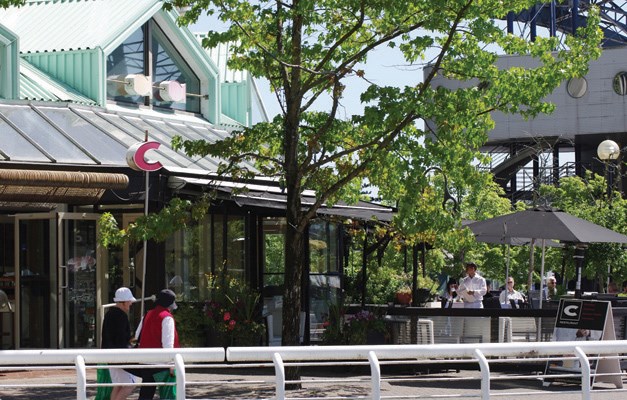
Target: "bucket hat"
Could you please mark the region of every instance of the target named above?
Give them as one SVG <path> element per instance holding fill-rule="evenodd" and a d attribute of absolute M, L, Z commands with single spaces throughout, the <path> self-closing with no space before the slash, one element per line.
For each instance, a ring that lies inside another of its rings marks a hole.
<path fill-rule="evenodd" d="M 120 288 L 116 290 L 114 299 L 112 300 L 115 302 L 124 302 L 131 301 L 135 303 L 136 299 L 133 295 L 130 289 L 125 287 L 120 287 Z"/>

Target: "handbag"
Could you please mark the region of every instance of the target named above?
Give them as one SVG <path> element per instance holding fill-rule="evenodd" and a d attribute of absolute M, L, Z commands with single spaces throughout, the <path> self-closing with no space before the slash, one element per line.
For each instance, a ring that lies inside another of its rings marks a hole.
<path fill-rule="evenodd" d="M 110 396 L 113 388 L 112 386 L 98 386 L 97 389 L 95 400 L 110 400 Z M 112 383 L 109 370 L 108 368 L 98 368 L 97 371 L 97 383 Z"/>
<path fill-rule="evenodd" d="M 176 398 L 176 378 L 175 374 L 170 374 L 170 370 L 165 370 L 154 374 L 153 377 L 155 382 L 174 383 L 174 385 L 167 385 L 159 386 L 158 388 L 160 399 L 175 400 Z"/>

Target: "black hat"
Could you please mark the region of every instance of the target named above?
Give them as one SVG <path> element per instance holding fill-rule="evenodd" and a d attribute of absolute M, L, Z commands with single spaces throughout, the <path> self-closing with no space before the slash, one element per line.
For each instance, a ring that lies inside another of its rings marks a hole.
<path fill-rule="evenodd" d="M 176 310 L 177 306 L 175 302 L 175 294 L 172 290 L 168 289 L 164 289 L 156 295 L 156 304 L 166 308 L 171 307 Z"/>

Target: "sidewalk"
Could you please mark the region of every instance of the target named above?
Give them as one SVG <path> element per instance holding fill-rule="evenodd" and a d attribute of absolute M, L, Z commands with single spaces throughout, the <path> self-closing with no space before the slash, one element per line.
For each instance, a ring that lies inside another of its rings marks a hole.
<path fill-rule="evenodd" d="M 265 374 L 262 369 L 255 370 L 232 370 L 216 372 L 187 372 L 188 385 L 186 392 L 188 399 L 266 399 L 273 398 L 275 393 L 272 375 Z M 456 372 L 452 371 L 411 376 L 405 375 L 394 378 L 389 375 L 384 375 L 385 380 L 381 387 L 383 397 L 398 396 L 409 399 L 417 399 L 432 396 L 442 397 L 457 396 L 462 399 L 476 398 L 480 396 L 479 371 L 464 371 Z M 30 372 L 0 372 L 0 385 L 17 384 L 22 386 L 10 388 L 0 388 L 0 400 L 16 399 L 21 400 L 51 400 L 76 399 L 76 392 L 74 387 L 63 385 L 75 385 L 75 374 L 73 370 L 49 370 Z M 371 392 L 369 377 L 340 374 L 332 379 L 342 378 L 339 382 L 328 382 L 323 375 L 303 375 L 304 380 L 317 379 L 321 381 L 304 383 L 299 391 L 288 391 L 287 397 L 308 398 L 312 397 L 357 398 L 367 398 Z M 493 395 L 506 398 L 519 397 L 523 392 L 532 394 L 527 396 L 536 400 L 581 399 L 581 394 L 566 394 L 565 391 L 579 390 L 579 385 L 554 384 L 545 388 L 541 381 L 534 376 L 530 376 L 528 380 L 521 381 L 509 379 L 507 374 L 493 373 L 491 387 Z M 593 400 L 623 399 L 624 393 L 593 393 Z M 88 381 L 95 382 L 95 370 L 89 370 Z M 55 384 L 55 388 L 43 388 L 36 385 L 44 383 Z M 95 397 L 95 389 L 90 389 L 90 398 Z M 137 399 L 137 388 L 130 399 Z"/>

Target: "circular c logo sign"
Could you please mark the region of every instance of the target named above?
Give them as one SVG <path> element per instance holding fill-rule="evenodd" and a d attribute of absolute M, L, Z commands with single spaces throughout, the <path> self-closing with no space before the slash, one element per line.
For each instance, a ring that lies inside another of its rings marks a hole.
<path fill-rule="evenodd" d="M 127 150 L 126 157 L 127 163 L 132 170 L 141 171 L 155 171 L 159 169 L 163 166 L 159 161 L 151 162 L 146 161 L 145 153 L 150 150 L 160 148 L 160 143 L 153 141 L 149 141 L 147 142 L 140 142 L 133 145 Z"/>

